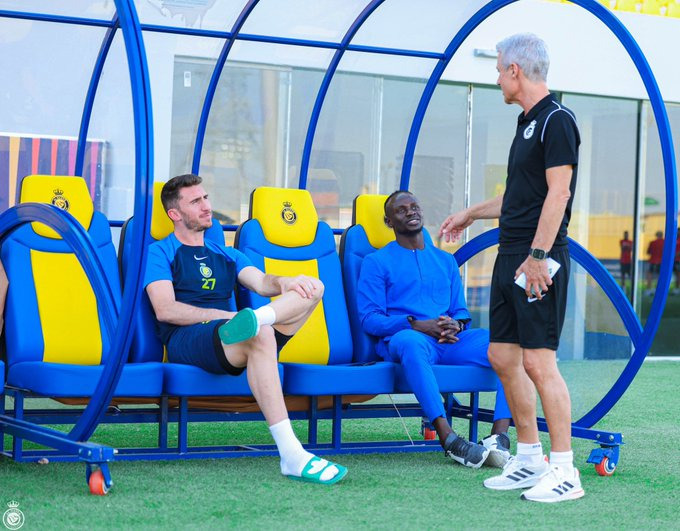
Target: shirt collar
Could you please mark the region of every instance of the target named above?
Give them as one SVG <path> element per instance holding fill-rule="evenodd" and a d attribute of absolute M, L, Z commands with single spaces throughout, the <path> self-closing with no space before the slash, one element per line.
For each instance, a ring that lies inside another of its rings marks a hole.
<path fill-rule="evenodd" d="M 529 122 L 535 119 L 536 115 L 549 106 L 555 102 L 557 102 L 557 98 L 554 93 L 550 93 L 542 99 L 532 107 L 526 115 L 522 111 L 518 117 L 518 124 L 522 124 L 524 122 Z"/>

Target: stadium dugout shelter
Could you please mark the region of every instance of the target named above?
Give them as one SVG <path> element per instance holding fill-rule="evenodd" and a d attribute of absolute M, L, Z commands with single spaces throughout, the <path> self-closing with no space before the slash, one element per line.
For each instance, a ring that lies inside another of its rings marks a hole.
<path fill-rule="evenodd" d="M 599 24 L 632 61 L 646 93 L 658 133 L 664 179 L 665 234 L 677 233 L 677 177 L 669 120 L 656 79 L 640 47 L 617 14 L 595 0 L 574 0 L 571 6 L 530 0 L 468 0 L 461 2 L 392 0 L 228 1 L 80 0 L 73 2 L 8 1 L 0 5 L 0 21 L 9 98 L 22 98 L 0 121 L 0 139 L 0 235 L 2 259 L 10 284 L 5 311 L 4 352 L 0 367 L 0 452 L 16 461 L 83 461 L 91 493 L 105 494 L 113 484 L 109 464 L 117 460 L 178 459 L 275 455 L 273 445 L 191 446 L 188 422 L 262 421 L 244 377 L 210 375 L 195 367 L 167 363 L 153 329 L 153 317 L 142 283 L 148 245 L 173 230 L 158 201 L 159 187 L 175 166 L 205 176 L 217 215 L 206 237 L 231 242 L 267 273 L 317 275 L 326 285 L 324 299 L 306 325 L 280 354 L 279 373 L 292 419 L 308 422 L 306 446 L 318 454 L 439 451 L 426 421 L 422 440 L 383 440 L 378 432 L 370 442 L 343 441 L 343 425 L 355 419 L 423 417 L 398 366 L 379 360 L 358 323 L 354 298 L 361 260 L 393 237 L 382 223 L 382 201 L 394 189 L 414 189 L 412 175 L 421 163 L 444 168 L 451 163 L 442 157 L 419 158 L 416 145 L 441 80 L 474 58 L 496 57 L 493 49 L 476 49 L 456 62 L 469 36 L 524 1 L 553 19 L 558 10 Z M 389 166 L 372 186 L 362 190 L 355 171 L 369 163 L 355 154 L 314 149 L 324 119 L 342 120 L 345 111 L 328 103 L 344 101 L 337 81 L 341 71 L 382 73 L 386 84 L 397 68 L 420 80 L 397 161 Z M 658 284 L 644 327 L 629 299 L 600 260 L 574 239 L 569 242 L 572 259 L 589 274 L 615 308 L 626 331 L 631 354 L 624 369 L 602 399 L 572 424 L 572 436 L 594 441 L 595 447 L 588 459 L 602 476 L 614 473 L 624 436 L 594 427 L 624 394 L 648 353 L 659 325 L 671 281 L 676 241 L 666 237 Z M 449 419 L 465 419 L 472 441 L 478 438 L 478 422 L 492 422 L 493 412 L 479 406 L 480 393 L 495 391 L 496 377 L 488 368 L 434 367 Z M 154 447 L 118 448 L 89 441 L 101 423 L 151 423 L 159 428 Z M 497 229 L 489 228 L 454 251 L 460 267 L 498 242 Z M 252 84 L 246 69 L 265 55 L 276 83 Z M 264 165 L 263 178 L 241 182 L 253 170 L 252 158 L 265 148 L 283 156 Z M 290 63 L 309 81 L 304 102 L 286 89 L 291 77 Z M 234 299 L 242 306 L 258 306 L 268 301 L 241 289 Z M 230 201 L 244 186 L 246 199 L 219 216 L 219 200 Z M 243 102 L 247 93 L 255 93 L 264 110 L 255 116 Z M 202 76 L 181 66 L 203 52 L 212 59 L 198 62 Z M 319 441 L 318 422 L 332 421 L 330 442 Z M 650 7 L 635 16 L 674 16 L 675 8 L 662 12 Z M 234 81 L 227 73 L 229 61 L 244 74 Z M 183 102 L 195 111 L 190 118 L 173 108 Z M 178 424 L 177 443 L 169 443 L 169 425 Z M 351 207 L 337 204 L 349 194 L 356 199 Z M 127 190 L 119 184 L 121 173 L 134 184 Z M 46 408 L 44 399 L 58 400 L 64 405 Z M 295 157 L 288 157 L 292 143 L 301 148 Z M 482 67 L 494 76 L 494 65 L 487 61 Z M 69 432 L 51 428 L 56 424 L 72 426 Z M 263 124 L 256 140 L 251 124 Z M 427 186 L 437 191 L 439 183 L 435 177 Z M 40 445 L 38 449 L 23 448 L 26 441 Z M 49 62 L 52 74 L 40 71 Z M 287 134 L 276 133 L 282 123 Z"/>

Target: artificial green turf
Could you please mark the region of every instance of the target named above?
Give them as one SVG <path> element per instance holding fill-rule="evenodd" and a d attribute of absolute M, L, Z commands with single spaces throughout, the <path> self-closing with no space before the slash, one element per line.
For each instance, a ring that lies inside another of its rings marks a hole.
<path fill-rule="evenodd" d="M 27 521 L 22 529 L 148 528 L 191 529 L 241 528 L 398 529 L 412 528 L 497 529 L 502 528 L 679 529 L 675 513 L 680 500 L 680 460 L 677 448 L 680 437 L 678 383 L 680 379 L 680 362 L 646 363 L 622 399 L 597 427 L 625 434 L 619 467 L 612 478 L 600 478 L 585 460 L 594 444 L 575 438 L 573 447 L 587 495 L 581 500 L 553 505 L 535 504 L 518 500 L 519 492 L 492 492 L 482 488 L 481 481 L 495 472 L 490 469 L 470 470 L 445 460 L 441 453 L 348 455 L 334 458 L 351 469 L 347 479 L 332 487 L 309 485 L 284 479 L 278 472 L 278 459 L 266 458 L 172 462 L 122 462 L 111 464 L 115 485 L 107 497 L 88 496 L 84 478 L 84 465 L 75 463 L 19 464 L 0 457 L 0 514 L 11 499 L 18 501 Z M 600 373 L 620 374 L 621 362 L 592 361 L 561 365 L 576 401 L 591 407 L 602 395 L 601 386 L 596 385 Z M 268 432 L 262 422 L 191 426 L 191 443 L 223 444 L 244 437 L 254 442 L 269 442 Z M 369 439 L 384 435 L 406 438 L 399 420 L 347 421 L 344 432 L 346 440 Z M 153 429 L 125 426 L 103 426 L 96 436 L 113 444 L 140 437 L 153 441 Z M 412 438 L 417 436 L 419 419 L 405 419 Z M 329 422 L 322 422 L 321 434 L 328 437 Z M 296 430 L 303 436 L 305 423 L 296 423 Z M 463 432 L 464 421 L 456 419 L 455 426 Z"/>

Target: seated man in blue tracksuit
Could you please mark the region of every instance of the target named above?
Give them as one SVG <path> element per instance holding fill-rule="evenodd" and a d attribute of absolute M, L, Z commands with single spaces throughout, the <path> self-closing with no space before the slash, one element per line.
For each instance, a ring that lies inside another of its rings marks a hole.
<path fill-rule="evenodd" d="M 362 265 L 358 288 L 358 309 L 364 331 L 379 338 L 376 348 L 379 356 L 386 360 L 402 364 L 407 379 L 426 415 L 433 425 L 447 456 L 466 466 L 477 468 L 484 464 L 502 467 L 509 457 L 509 440 L 507 434 L 511 416 L 502 386 L 498 386 L 492 434 L 479 444 L 469 442 L 455 433 L 447 423 L 442 398 L 432 370 L 432 364 L 491 366 L 487 356 L 489 337 L 488 330 L 469 328 L 470 316 L 466 307 L 463 288 L 457 264 L 452 255 L 424 242 L 422 212 L 417 199 L 411 192 L 396 191 L 385 200 L 385 223 L 394 230 L 396 240 L 366 257 Z"/>

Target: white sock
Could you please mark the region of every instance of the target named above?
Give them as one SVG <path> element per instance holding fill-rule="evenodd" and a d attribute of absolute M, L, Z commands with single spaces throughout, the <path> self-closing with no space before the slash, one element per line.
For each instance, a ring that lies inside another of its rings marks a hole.
<path fill-rule="evenodd" d="M 536 467 L 540 466 L 543 458 L 542 446 L 540 442 L 534 443 L 525 443 L 517 442 L 517 457 L 520 462 Z"/>
<path fill-rule="evenodd" d="M 260 326 L 267 325 L 271 325 L 275 324 L 276 320 L 276 314 L 273 308 L 269 304 L 261 307 L 254 310 L 254 313 L 257 319 Z"/>
<path fill-rule="evenodd" d="M 269 427 L 270 431 L 278 449 L 281 460 L 281 472 L 285 475 L 289 475 L 300 476 L 304 467 L 313 455 L 305 450 L 302 445 L 293 432 L 290 420 L 286 418 L 278 423 Z"/>
<path fill-rule="evenodd" d="M 550 452 L 550 464 L 555 465 L 560 467 L 569 475 L 573 476 L 574 472 L 573 461 L 573 451 L 569 451 L 565 452 Z"/>

